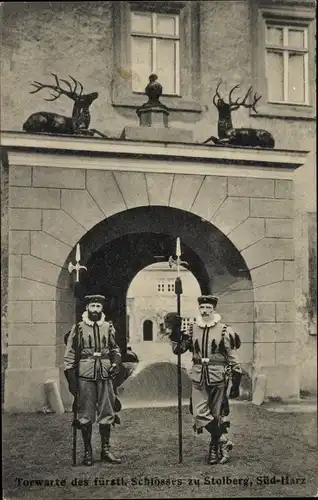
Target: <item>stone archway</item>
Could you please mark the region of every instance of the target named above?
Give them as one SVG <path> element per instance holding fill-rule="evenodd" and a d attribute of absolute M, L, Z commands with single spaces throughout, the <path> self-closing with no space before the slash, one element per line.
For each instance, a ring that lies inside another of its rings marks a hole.
<path fill-rule="evenodd" d="M 197 280 L 203 293 L 208 293 L 212 291 L 220 296 L 220 311 L 224 321 L 232 323 L 241 336 L 243 343 L 241 350 L 241 355 L 245 371 L 251 376 L 253 360 L 253 327 L 254 311 L 253 292 L 250 274 L 242 257 L 231 241 L 212 224 L 189 212 L 171 207 L 151 206 L 134 208 L 115 214 L 96 225 L 81 238 L 80 243 L 82 250 L 82 262 L 89 270 L 81 275 L 83 293 L 101 293 L 106 296 L 106 314 L 115 324 L 118 344 L 124 352 L 126 347 L 127 322 L 126 313 L 126 297 L 129 286 L 132 280 L 140 270 L 156 261 L 156 257 L 161 251 L 164 262 L 168 262 L 169 256 L 175 252 L 176 235 L 180 236 L 182 244 L 182 258 L 188 262 L 190 270 Z M 176 364 L 176 359 L 164 343 L 156 346 L 157 358 Z M 77 316 L 79 320 L 84 306 L 82 301 L 77 301 Z M 59 365 L 62 369 L 62 353 L 65 346 L 61 345 Z M 58 312 L 60 306 L 66 308 L 64 302 L 58 302 Z M 60 334 L 57 342 L 61 342 L 62 337 Z M 63 389 L 63 397 L 67 395 Z"/>
<path fill-rule="evenodd" d="M 299 393 L 295 365 L 289 361 L 294 351 L 292 325 L 293 278 L 292 274 L 293 260 L 291 180 L 278 179 L 190 174 L 177 174 L 43 167 L 11 167 L 10 186 L 9 190 L 11 207 L 9 258 L 9 339 L 5 405 L 7 409 L 35 409 L 43 399 L 43 382 L 49 377 L 59 378 L 63 335 L 74 319 L 74 305 L 67 266 L 76 243 L 81 241 L 86 261 L 95 249 L 96 241 L 92 236 L 93 227 L 110 220 L 115 213 L 119 219 L 139 207 L 146 211 L 163 206 L 167 211 L 176 210 L 195 217 L 225 243 L 218 246 L 217 261 L 224 261 L 224 249 L 232 243 L 245 267 L 248 279 L 231 282 L 226 290 L 214 290 L 224 295 L 220 303 L 227 306 L 227 321 L 233 323 L 240 317 L 244 341 L 250 350 L 248 356 L 256 372 L 267 374 L 267 395 L 295 396 Z M 25 394 L 18 403 L 12 396 L 21 385 Z M 112 226 L 113 239 L 118 236 L 117 226 Z M 286 384 L 277 385 L 277 378 L 286 380 Z M 17 309 L 16 301 L 22 301 L 24 306 Z M 137 221 L 132 218 L 127 230 Z"/>
<path fill-rule="evenodd" d="M 249 272 L 243 258 L 231 242 L 213 225 L 193 214 L 170 207 L 150 206 L 134 208 L 114 215 L 98 224 L 83 236 L 80 242 L 82 250 L 82 262 L 89 270 L 80 276 L 85 293 L 103 293 L 107 298 L 108 311 L 111 318 L 116 322 L 118 333 L 118 340 L 122 348 L 125 349 L 124 341 L 126 326 L 126 295 L 131 281 L 141 269 L 157 261 L 155 257 L 159 252 L 166 263 L 175 250 L 176 233 L 181 237 L 183 258 L 188 262 L 190 270 L 197 280 L 203 293 L 213 292 L 223 296 L 220 305 L 223 314 L 229 315 L 231 310 L 231 319 L 236 315 L 235 323 L 241 323 L 243 339 L 249 346 L 244 346 L 249 350 L 248 363 L 252 364 L 253 320 L 253 291 Z M 78 306 L 79 315 L 84 307 L 79 301 Z M 235 311 L 233 313 L 233 302 L 236 302 Z M 59 303 L 65 309 L 65 304 Z"/>

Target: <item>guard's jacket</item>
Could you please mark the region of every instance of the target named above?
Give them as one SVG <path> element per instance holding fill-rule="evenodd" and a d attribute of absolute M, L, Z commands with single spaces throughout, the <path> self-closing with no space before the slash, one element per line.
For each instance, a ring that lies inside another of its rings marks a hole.
<path fill-rule="evenodd" d="M 67 340 L 66 348 L 64 358 L 64 366 L 65 370 L 74 369 L 75 365 L 76 331 L 78 331 L 79 360 L 78 373 L 78 378 L 86 380 L 104 380 L 110 378 L 109 369 L 113 363 L 119 364 L 121 361 L 121 352 L 115 340 L 115 329 L 112 322 L 107 322 L 103 313 L 101 320 L 95 323 L 89 319 L 86 310 L 82 317 L 82 321 L 73 326 Z"/>
<path fill-rule="evenodd" d="M 175 355 L 179 352 L 182 354 L 188 350 L 193 353 L 192 359 L 193 363 L 190 374 L 193 383 L 200 385 L 212 386 L 224 383 L 229 376 L 242 372 L 236 350 L 236 335 L 230 326 L 220 322 L 221 318 L 220 314 L 214 314 L 213 319 L 210 323 L 206 323 L 199 317 L 196 323 L 191 325 L 188 330 L 182 332 L 180 343 L 172 342 L 172 348 Z"/>

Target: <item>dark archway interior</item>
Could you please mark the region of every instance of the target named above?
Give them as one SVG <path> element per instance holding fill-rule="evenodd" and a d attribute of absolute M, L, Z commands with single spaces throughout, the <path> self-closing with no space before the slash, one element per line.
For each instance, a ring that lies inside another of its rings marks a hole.
<path fill-rule="evenodd" d="M 145 320 L 143 324 L 143 340 L 146 341 L 152 341 L 153 339 L 153 322 L 150 320 Z"/>
<path fill-rule="evenodd" d="M 117 340 L 122 349 L 126 349 L 127 322 L 126 313 L 126 296 L 130 283 L 139 271 L 156 262 L 168 262 L 169 257 L 175 254 L 176 239 L 179 235 L 181 241 L 182 259 L 186 261 L 189 269 L 197 279 L 202 293 L 217 293 L 224 286 L 240 278 L 249 278 L 249 273 L 243 258 L 230 241 L 216 228 L 210 223 L 191 213 L 167 207 L 149 206 L 128 210 L 107 218 L 87 233 L 80 242 L 82 251 L 82 262 L 89 270 L 81 275 L 81 296 L 87 293 L 100 293 L 106 296 L 105 312 L 107 317 L 114 321 L 117 333 Z M 77 313 L 78 319 L 84 307 L 81 297 L 77 302 Z"/>

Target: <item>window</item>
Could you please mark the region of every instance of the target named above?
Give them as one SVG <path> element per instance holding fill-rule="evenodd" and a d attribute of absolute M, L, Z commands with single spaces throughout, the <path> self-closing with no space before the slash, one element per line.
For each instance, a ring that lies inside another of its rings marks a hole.
<path fill-rule="evenodd" d="M 286 6 L 287 1 L 281 3 L 275 7 L 269 0 L 256 0 L 251 3 L 252 9 L 253 63 L 253 89 L 262 97 L 257 107 L 258 115 L 263 115 L 285 117 L 315 118 L 315 97 L 314 93 L 315 71 L 315 48 L 314 25 L 315 12 L 308 1 L 306 7 Z M 256 115 L 255 111 L 251 110 L 251 114 Z"/>
<path fill-rule="evenodd" d="M 278 25 L 269 22 L 266 28 L 266 76 L 268 88 L 268 102 L 305 104 L 309 104 L 308 58 L 308 29 L 289 26 Z"/>
<path fill-rule="evenodd" d="M 157 282 L 157 291 L 160 293 L 174 293 L 175 289 L 175 280 L 171 279 L 167 279 L 167 280 L 164 279 Z"/>
<path fill-rule="evenodd" d="M 190 318 L 182 318 L 182 320 L 181 329 L 184 330 L 188 329 L 188 328 L 190 324 Z"/>
<path fill-rule="evenodd" d="M 172 111 L 184 111 L 188 113 L 199 113 L 203 111 L 200 102 L 201 89 L 200 56 L 200 2 L 196 0 L 180 1 L 136 1 L 111 1 L 113 12 L 114 40 L 113 44 L 115 65 L 112 83 L 112 105 L 125 108 L 132 108 L 134 114 L 136 108 L 146 102 L 144 92 L 150 74 L 155 70 L 159 81 L 163 87 L 163 95 L 160 100 Z"/>
<path fill-rule="evenodd" d="M 184 317 L 186 318 L 182 318 L 182 322 L 181 327 L 182 330 L 185 330 L 189 328 L 190 324 L 195 324 L 196 322 L 196 318 Z"/>
<path fill-rule="evenodd" d="M 167 285 L 167 291 L 171 293 L 175 291 L 175 280 L 168 280 Z"/>
<path fill-rule="evenodd" d="M 179 33 L 179 14 L 165 14 L 153 12 L 135 12 L 131 11 L 131 50 L 132 72 L 132 90 L 135 92 L 140 92 L 144 93 L 145 84 L 148 82 L 148 78 L 151 73 L 155 73 L 160 76 L 160 83 L 162 84 L 164 94 L 173 94 L 178 95 L 180 91 L 179 44 L 180 40 Z"/>

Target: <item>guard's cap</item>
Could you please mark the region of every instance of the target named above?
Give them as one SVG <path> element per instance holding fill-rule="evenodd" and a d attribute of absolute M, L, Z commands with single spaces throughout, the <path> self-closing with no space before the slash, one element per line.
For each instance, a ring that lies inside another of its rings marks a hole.
<path fill-rule="evenodd" d="M 102 305 L 103 305 L 105 300 L 105 296 L 101 295 L 100 295 L 94 294 L 96 295 L 88 295 L 84 297 L 87 306 L 88 305 L 92 303 L 98 303 Z"/>
<path fill-rule="evenodd" d="M 216 296 L 212 295 L 203 295 L 197 298 L 198 302 L 199 305 L 204 304 L 212 304 L 215 308 L 218 302 L 218 298 Z"/>

